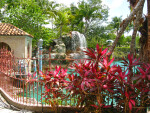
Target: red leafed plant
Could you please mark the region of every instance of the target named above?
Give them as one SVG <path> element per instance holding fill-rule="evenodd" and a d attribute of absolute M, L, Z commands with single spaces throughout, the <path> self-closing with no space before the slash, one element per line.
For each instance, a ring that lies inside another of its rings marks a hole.
<path fill-rule="evenodd" d="M 148 101 L 148 91 L 150 91 L 148 85 L 149 79 L 150 65 L 146 65 L 142 63 L 140 63 L 139 59 L 134 59 L 133 56 L 129 55 L 127 60 L 123 59 L 122 66 L 110 65 L 113 63 L 114 59 L 110 60 L 107 58 L 108 51 L 107 50 L 109 49 L 102 50 L 102 47 L 101 49 L 97 43 L 96 47 L 96 51 L 95 51 L 91 49 L 87 49 L 86 54 L 89 58 L 83 62 L 73 63 L 75 64 L 71 66 L 74 70 L 73 74 L 68 75 L 70 81 L 69 82 L 67 87 L 68 91 L 70 91 L 72 96 L 78 96 L 78 105 L 80 104 L 79 103 L 84 106 L 85 110 L 84 112 L 95 110 L 93 111 L 97 112 L 101 112 L 99 113 L 105 112 L 105 108 L 109 108 L 113 109 L 115 105 L 115 109 L 119 111 L 116 112 L 125 112 L 123 113 L 132 112 L 133 111 L 133 107 L 137 106 L 141 106 L 141 104 L 137 104 L 140 102 L 143 103 Z M 140 87 L 140 84 L 142 84 L 142 87 Z M 125 66 L 125 71 L 124 69 Z"/>
<path fill-rule="evenodd" d="M 85 111 L 83 112 L 87 112 L 90 110 L 94 110 L 96 106 L 97 110 L 97 112 L 103 112 L 103 108 L 111 107 L 111 106 L 106 104 L 106 97 L 107 99 L 109 95 L 106 94 L 109 93 L 110 93 L 110 95 L 114 93 L 114 88 L 115 74 L 117 70 L 117 66 L 111 66 L 112 63 L 114 59 L 113 59 L 109 61 L 107 57 L 107 49 L 103 50 L 99 46 L 97 43 L 96 50 L 96 51 L 89 49 L 86 51 L 85 52 L 88 57 L 89 55 L 89 59 L 86 60 L 81 62 L 75 63 L 71 66 L 74 70 L 74 72 L 73 73 L 69 75 L 68 76 L 70 81 L 69 81 L 67 89 L 68 91 L 72 92 L 71 95 L 74 96 L 78 96 L 79 100 L 78 101 L 80 104 L 85 106 Z M 73 74 L 75 71 L 76 74 Z"/>
<path fill-rule="evenodd" d="M 83 107 L 85 113 L 91 112 L 102 113 L 109 112 L 113 110 L 113 112 L 124 113 L 139 112 L 143 113 L 144 112 L 134 108 L 135 107 L 145 107 L 149 105 L 148 102 L 150 101 L 148 97 L 149 90 L 150 76 L 150 65 L 141 63 L 139 59 L 134 59 L 132 55 L 128 55 L 128 59 L 123 59 L 122 65 L 113 65 L 114 58 L 110 60 L 106 55 L 109 54 L 108 49 L 101 49 L 97 43 L 95 52 L 93 49 L 86 49 L 88 50 L 83 52 L 89 57 L 83 61 L 73 63 L 70 67 L 73 71 L 69 74 L 67 74 L 67 70 L 60 67 L 56 66 L 55 70 L 52 70 L 41 74 L 41 82 L 44 82 L 45 91 L 44 96 L 48 100 L 49 100 L 52 106 L 57 103 L 52 103 L 51 99 L 56 99 L 61 97 L 63 99 L 68 97 L 77 99 L 77 107 Z M 63 89 L 65 89 L 67 93 L 64 93 Z"/>
<path fill-rule="evenodd" d="M 124 72 L 120 66 L 118 66 L 118 67 L 116 76 L 115 76 L 117 80 L 116 85 L 115 83 L 116 87 L 115 94 L 119 94 L 118 95 L 113 97 L 116 97 L 116 100 L 118 108 L 120 107 L 118 106 L 122 106 L 123 108 L 122 112 L 126 113 L 130 112 L 131 113 L 132 111 L 134 112 L 138 112 L 138 110 L 141 113 L 145 112 L 142 109 L 141 111 L 138 109 L 133 111 L 133 107 L 144 107 L 148 106 L 150 99 L 148 97 L 148 93 L 150 90 L 149 86 L 148 85 L 150 81 L 149 76 L 150 78 L 150 65 L 148 64 L 141 63 L 140 60 L 135 58 L 135 60 L 129 53 L 127 61 L 124 58 L 122 63 L 126 68 Z"/>
<path fill-rule="evenodd" d="M 66 80 L 67 73 L 67 69 L 60 68 L 62 67 L 60 65 L 59 67 L 57 66 L 56 65 L 55 70 L 48 71 L 44 73 L 43 72 L 39 72 L 42 74 L 40 74 L 42 78 L 40 81 L 40 82 L 44 83 L 45 92 L 44 93 L 42 98 L 44 98 L 45 96 L 46 101 L 52 105 L 54 107 L 56 107 L 58 104 L 58 98 L 62 99 L 62 100 L 66 98 L 63 89 L 65 89 L 67 81 Z"/>

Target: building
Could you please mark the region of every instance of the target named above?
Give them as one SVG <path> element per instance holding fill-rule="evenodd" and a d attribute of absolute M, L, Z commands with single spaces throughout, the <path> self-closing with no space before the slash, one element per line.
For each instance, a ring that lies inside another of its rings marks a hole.
<path fill-rule="evenodd" d="M 14 51 L 14 56 L 20 58 L 31 58 L 32 56 L 32 40 L 33 36 L 32 36 L 26 32 L 18 28 L 17 27 L 7 23 L 0 23 L 0 48 L 4 47 L 8 49 L 10 51 Z"/>

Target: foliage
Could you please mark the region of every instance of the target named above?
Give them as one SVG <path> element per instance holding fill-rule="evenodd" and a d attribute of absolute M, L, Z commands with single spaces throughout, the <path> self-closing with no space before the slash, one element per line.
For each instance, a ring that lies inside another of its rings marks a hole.
<path fill-rule="evenodd" d="M 98 25 L 98 22 L 102 21 L 106 19 L 108 15 L 108 9 L 101 5 L 101 1 L 99 0 L 95 1 L 91 0 L 88 0 L 86 3 L 84 0 L 79 2 L 77 8 L 76 6 L 72 4 L 71 7 L 71 14 L 73 15 L 71 20 L 71 24 L 72 30 L 77 30 L 82 33 L 86 34 L 88 32 L 89 26 L 93 24 L 95 21 Z"/>
<path fill-rule="evenodd" d="M 21 0 L 1 0 L 0 7 L 0 21 L 3 22 L 10 23 L 34 36 L 33 41 L 33 48 L 36 48 L 37 41 L 41 38 L 44 40 L 44 48 L 48 48 L 50 44 L 50 43 L 54 38 L 58 38 L 65 34 L 67 34 L 71 31 L 78 31 L 82 33 L 89 34 L 90 28 L 93 26 L 100 25 L 104 20 L 105 22 L 108 16 L 108 12 L 107 8 L 103 5 L 102 6 L 101 0 L 86 0 L 88 1 L 81 0 L 76 7 L 73 3 L 70 7 L 69 7 L 59 4 L 53 1 L 45 0 L 25 0 L 27 1 Z M 45 27 L 48 26 L 49 28 Z"/>
<path fill-rule="evenodd" d="M 102 26 L 98 26 L 94 25 L 92 26 L 90 26 L 89 30 L 90 29 L 88 33 L 87 32 L 87 36 L 86 40 L 87 38 L 88 48 L 90 48 L 95 49 L 97 42 L 99 45 L 103 45 L 105 48 L 108 47 L 109 43 L 108 45 L 107 40 L 114 40 L 116 36 L 114 33 L 111 33 L 111 29 L 110 26 L 104 26 L 106 27 Z"/>
<path fill-rule="evenodd" d="M 129 55 L 130 47 L 116 47 L 113 54 L 113 57 L 115 57 L 115 59 L 120 60 L 124 57 L 127 58 L 128 53 Z"/>
<path fill-rule="evenodd" d="M 46 47 L 53 38 L 54 35 L 55 37 L 55 33 L 54 32 L 51 36 L 51 29 L 44 27 L 44 25 L 49 24 L 45 21 L 52 17 L 54 17 L 54 13 L 55 13 L 54 9 L 51 9 L 52 6 L 51 5 L 55 3 L 50 2 L 47 0 L 25 0 L 27 1 L 21 0 L 1 0 L 5 3 L 0 7 L 3 8 L 2 14 L 3 18 L 2 17 L 1 21 L 6 23 L 10 23 L 19 28 L 27 32 L 33 36 L 33 46 L 34 48 L 37 43 L 37 41 L 41 38 L 43 38 L 44 42 L 44 44 Z"/>
<path fill-rule="evenodd" d="M 110 23 L 110 27 L 111 25 L 113 29 L 117 31 L 115 32 L 118 33 L 120 26 L 121 21 L 122 23 L 122 17 L 113 17 L 111 22 Z"/>
<path fill-rule="evenodd" d="M 139 106 L 139 104 L 135 104 L 139 101 L 145 103 L 145 101 L 148 101 L 148 94 L 149 88 L 147 85 L 150 79 L 150 69 L 149 64 L 140 64 L 138 59 L 133 59 L 133 56 L 128 55 L 128 60 L 123 59 L 123 65 L 127 67 L 127 68 L 124 72 L 123 69 L 119 66 L 115 66 L 117 65 L 110 66 L 114 59 L 113 58 L 110 62 L 105 55 L 110 53 L 106 53 L 107 49 L 103 50 L 97 45 L 96 50 L 96 52 L 92 50 L 88 49 L 87 54 L 91 59 L 90 61 L 81 62 L 73 65 L 73 68 L 78 75 L 76 74 L 69 75 L 70 81 L 69 85 L 68 86 L 69 91 L 73 92 L 72 95 L 80 95 L 79 102 L 83 105 L 84 103 L 85 107 L 85 110 L 92 110 L 91 105 L 91 104 L 96 104 L 95 101 L 99 104 L 97 105 L 92 105 L 96 107 L 100 113 L 101 112 L 103 111 L 103 108 L 112 107 L 112 106 L 106 104 L 105 101 L 107 98 L 106 94 L 107 95 L 111 97 L 107 97 L 112 98 L 116 101 L 117 107 L 119 111 L 127 112 L 132 110 L 132 107 L 136 105 Z M 136 73 L 132 69 L 136 66 L 142 66 L 137 68 Z M 144 86 L 142 89 L 139 85 L 142 83 Z M 141 77 L 145 79 L 142 81 Z M 110 105 L 113 105 L 113 101 L 112 99 L 112 104 Z M 141 68 L 144 66 L 146 68 Z M 139 82 L 137 81 L 141 81 L 141 83 Z M 136 100 L 138 97 L 138 101 Z M 122 105 L 123 109 L 121 107 Z M 142 91 L 144 90 L 145 92 Z"/>
<path fill-rule="evenodd" d="M 45 90 L 46 88 L 45 92 L 46 91 L 44 96 L 49 95 L 47 96 L 51 96 L 47 98 L 49 99 L 50 98 L 56 98 L 62 96 L 63 92 L 63 88 L 65 88 L 65 86 L 66 85 L 62 84 L 67 82 L 65 79 L 65 78 L 67 75 L 67 68 L 66 70 L 61 68 L 60 66 L 58 67 L 56 66 L 54 71 L 50 71 L 44 74 L 45 73 L 40 72 L 42 73 L 41 76 L 41 77 L 45 78 L 42 80 L 45 84 Z"/>
<path fill-rule="evenodd" d="M 63 7 L 61 7 L 58 12 L 58 13 L 56 17 L 56 19 L 54 23 L 55 24 L 57 29 L 58 29 L 58 34 L 59 36 L 57 37 L 62 37 L 62 34 L 65 33 L 69 33 L 69 29 L 70 30 L 68 26 L 70 22 L 69 19 L 71 15 L 69 14 L 70 10 L 70 9 Z"/>
<path fill-rule="evenodd" d="M 110 110 L 114 109 L 118 112 L 122 112 L 126 113 L 137 112 L 143 113 L 142 109 L 137 109 L 133 107 L 144 107 L 148 106 L 149 102 L 148 93 L 150 91 L 149 87 L 150 77 L 150 65 L 148 64 L 141 63 L 139 59 L 135 59 L 130 55 L 127 56 L 127 60 L 123 58 L 122 65 L 112 65 L 114 59 L 110 60 L 107 57 L 108 52 L 107 51 L 108 49 L 103 50 L 97 44 L 95 52 L 92 48 L 85 51 L 89 58 L 84 61 L 76 62 L 70 67 L 74 70 L 71 74 L 67 74 L 67 70 L 60 67 L 56 67 L 55 69 L 45 73 L 46 74 L 41 74 L 42 80 L 45 84 L 45 91 L 44 95 L 50 102 L 53 106 L 54 104 L 59 105 L 56 101 L 53 104 L 50 100 L 60 98 L 64 99 L 66 97 L 71 96 L 71 98 L 77 97 L 77 103 L 78 101 L 77 107 L 84 107 L 84 112 L 100 112 L 98 113 L 107 112 Z M 67 93 L 62 92 L 63 88 L 67 90 Z"/>
<path fill-rule="evenodd" d="M 113 57 L 117 60 L 121 60 L 123 58 L 127 58 L 128 53 L 129 55 L 130 47 L 116 47 L 113 53 Z M 136 50 L 136 57 L 139 57 L 139 49 L 141 48 L 137 47 Z"/>

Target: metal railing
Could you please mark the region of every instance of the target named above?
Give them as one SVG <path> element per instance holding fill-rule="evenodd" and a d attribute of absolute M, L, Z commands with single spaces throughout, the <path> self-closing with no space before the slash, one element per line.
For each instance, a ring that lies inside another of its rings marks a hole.
<path fill-rule="evenodd" d="M 55 102 L 55 106 L 52 106 L 51 102 L 47 101 L 47 98 L 49 97 L 45 96 L 43 97 L 45 90 L 44 85 L 46 84 L 43 82 L 38 80 L 39 78 L 40 80 L 39 71 L 38 58 L 16 58 L 13 54 L 12 52 L 8 51 L 5 49 L 1 49 L 0 52 L 0 88 L 4 90 L 3 91 L 9 95 L 11 99 L 20 104 L 26 105 L 27 106 L 31 106 L 31 105 L 35 106 L 39 106 L 51 108 L 64 107 L 76 109 L 80 109 L 76 107 L 78 104 L 78 97 L 74 97 L 74 98 L 69 97 L 64 99 L 60 98 L 51 98 L 50 100 L 54 102 Z M 43 72 L 53 70 L 53 69 L 56 65 L 60 65 L 64 68 L 68 68 L 74 61 L 74 59 L 65 59 L 67 58 L 61 59 L 52 59 L 50 54 L 51 53 L 47 54 L 47 57 L 43 57 Z M 35 74 L 37 79 L 36 81 L 31 82 L 33 83 L 28 82 L 29 78 L 29 75 L 33 77 L 34 77 Z M 107 103 L 108 101 L 108 105 L 112 104 L 110 102 L 111 99 L 113 101 L 112 97 L 109 97 Z"/>
<path fill-rule="evenodd" d="M 44 97 L 42 97 L 44 93 L 44 87 L 45 83 L 37 80 L 31 83 L 27 82 L 29 78 L 28 77 L 29 75 L 32 76 L 36 73 L 36 77 L 38 80 L 39 76 L 39 71 L 38 58 L 16 58 L 13 54 L 12 52 L 8 51 L 5 49 L 1 49 L 0 52 L 0 88 L 2 88 L 14 101 L 27 105 L 41 106 L 45 106 L 52 107 L 52 105 L 47 101 L 46 96 Z M 55 65 L 60 65 L 65 68 L 67 68 L 70 63 L 72 63 L 73 59 L 67 59 L 69 60 L 63 59 L 50 59 L 50 53 L 48 58 L 43 58 L 43 72 L 48 70 L 52 70 Z M 57 107 L 75 107 L 77 104 L 77 100 L 78 99 L 69 97 L 66 99 L 56 98 L 52 98 L 52 102 L 53 101 L 57 102 Z"/>

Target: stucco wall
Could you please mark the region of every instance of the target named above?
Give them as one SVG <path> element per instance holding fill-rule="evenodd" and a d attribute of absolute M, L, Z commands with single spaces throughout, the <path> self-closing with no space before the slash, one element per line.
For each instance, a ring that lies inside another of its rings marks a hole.
<path fill-rule="evenodd" d="M 15 51 L 14 52 L 15 57 L 22 58 L 27 58 L 27 53 L 28 55 L 27 48 L 27 46 L 29 42 L 30 48 L 29 52 L 30 50 L 30 57 L 29 55 L 30 59 L 32 55 L 32 38 L 31 38 L 27 36 L 0 36 L 0 42 L 3 42 L 9 45 L 11 49 L 11 51 Z"/>
<path fill-rule="evenodd" d="M 31 72 L 31 59 L 30 59 L 32 57 L 32 38 L 27 36 L 0 36 L 0 42 L 4 42 L 4 43 L 8 44 L 11 49 L 11 51 L 14 51 L 14 56 L 20 59 L 21 58 L 30 58 L 25 60 L 25 67 L 26 65 L 25 70 L 27 71 L 25 71 L 26 73 Z M 18 68 L 17 66 L 16 69 Z M 16 62 L 18 62 L 17 60 Z"/>
<path fill-rule="evenodd" d="M 15 51 L 14 52 L 15 57 L 23 58 L 23 56 L 25 52 L 25 36 L 0 36 L 0 42 L 3 42 L 9 45 L 11 49 L 11 51 Z"/>

